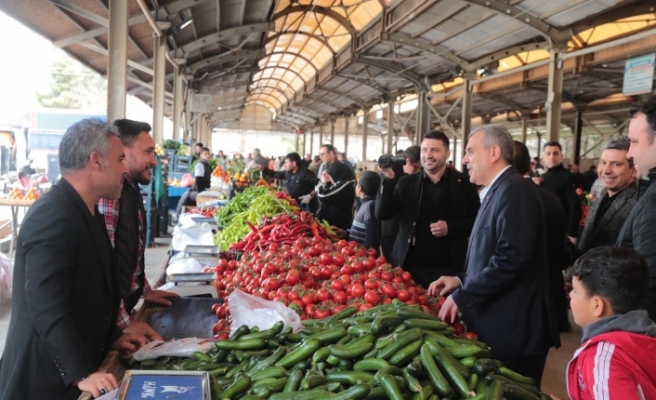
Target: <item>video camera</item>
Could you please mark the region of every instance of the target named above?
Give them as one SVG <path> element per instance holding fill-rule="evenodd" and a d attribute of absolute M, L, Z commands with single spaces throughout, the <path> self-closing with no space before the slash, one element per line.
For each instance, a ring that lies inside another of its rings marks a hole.
<path fill-rule="evenodd" d="M 391 165 L 395 163 L 396 164 L 403 165 L 407 162 L 404 156 L 397 156 L 383 155 L 379 157 L 378 162 L 378 166 L 381 168 L 387 168 L 391 167 Z"/>

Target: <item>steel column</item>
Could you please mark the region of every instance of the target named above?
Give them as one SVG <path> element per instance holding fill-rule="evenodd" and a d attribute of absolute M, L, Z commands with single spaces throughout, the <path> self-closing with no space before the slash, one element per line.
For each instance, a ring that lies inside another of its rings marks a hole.
<path fill-rule="evenodd" d="M 582 114 L 584 110 L 580 108 L 577 108 L 575 121 L 573 133 L 574 134 L 573 143 L 574 141 L 573 152 L 573 162 L 578 164 L 580 160 L 581 146 L 581 138 L 582 134 L 583 122 Z"/>
<path fill-rule="evenodd" d="M 386 139 L 387 143 L 386 150 L 387 148 L 387 153 L 392 154 L 392 148 L 395 130 L 394 132 L 394 108 L 396 102 L 392 101 L 388 103 L 388 119 L 387 137 Z"/>
<path fill-rule="evenodd" d="M 299 150 L 299 137 L 300 135 L 297 131 L 296 133 L 295 146 L 295 150 L 298 154 Z"/>
<path fill-rule="evenodd" d="M 550 52 L 548 80 L 547 99 L 545 106 L 547 114 L 546 119 L 546 129 L 547 141 L 558 141 L 559 137 L 561 114 L 563 79 L 563 60 L 559 58 L 562 53 L 566 52 L 566 48 L 552 48 Z"/>
<path fill-rule="evenodd" d="M 110 123 L 117 119 L 125 118 L 126 110 L 127 82 L 127 48 L 128 26 L 128 0 L 113 0 L 109 2 L 109 12 L 110 16 L 109 23 L 108 57 L 107 86 L 107 118 Z"/>
<path fill-rule="evenodd" d="M 522 117 L 522 143 L 526 144 L 527 138 L 528 119 L 527 117 Z"/>
<path fill-rule="evenodd" d="M 330 144 L 333 145 L 334 145 L 335 124 L 335 120 L 331 118 L 330 140 Z"/>
<path fill-rule="evenodd" d="M 369 109 L 365 108 L 363 108 L 363 127 L 362 132 L 363 136 L 362 143 L 362 161 L 366 160 L 367 145 L 368 127 L 368 115 Z"/>
<path fill-rule="evenodd" d="M 348 116 L 346 117 L 345 118 L 345 123 L 344 142 L 344 149 L 341 151 L 345 154 L 347 154 L 348 141 L 349 129 L 349 123 L 350 117 Z"/>
<path fill-rule="evenodd" d="M 176 141 L 180 141 L 180 131 L 183 108 L 183 96 L 184 76 L 182 73 L 182 69 L 180 66 L 175 69 L 174 92 L 174 100 L 173 123 L 173 129 L 172 140 Z"/>
<path fill-rule="evenodd" d="M 472 98 L 473 84 L 475 77 L 473 74 L 465 74 L 463 77 L 463 90 L 461 123 L 462 131 L 461 162 L 464 158 L 468 140 L 468 136 L 471 130 L 472 108 Z M 462 168 L 462 172 L 467 171 L 466 167 L 463 163 Z"/>
<path fill-rule="evenodd" d="M 430 109 L 427 103 L 427 93 L 423 90 L 418 93 L 417 98 L 418 103 L 417 105 L 416 122 L 415 137 L 414 143 L 418 146 L 421 142 L 423 137 L 430 129 Z"/>
<path fill-rule="evenodd" d="M 310 144 L 309 153 L 311 154 L 311 158 L 312 157 L 314 142 L 314 132 L 312 129 L 310 132 Z M 304 154 L 303 156 L 305 156 Z"/>
<path fill-rule="evenodd" d="M 165 79 L 166 75 L 165 64 L 166 60 L 165 57 L 167 50 L 165 34 L 154 38 L 155 47 L 154 52 L 154 65 L 153 88 L 153 98 L 152 102 L 153 112 L 153 138 L 156 143 L 163 144 L 163 129 L 164 107 L 165 85 Z"/>

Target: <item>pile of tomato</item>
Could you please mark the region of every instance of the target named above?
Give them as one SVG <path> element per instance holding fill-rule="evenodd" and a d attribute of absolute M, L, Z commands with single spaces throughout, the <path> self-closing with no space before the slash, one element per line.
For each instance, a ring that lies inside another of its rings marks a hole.
<path fill-rule="evenodd" d="M 409 304 L 419 304 L 426 311 L 437 314 L 444 298 L 429 298 L 425 289 L 415 284 L 410 273 L 388 263 L 384 256 L 377 256 L 376 250 L 367 250 L 353 242 L 341 240 L 334 243 L 329 240 L 316 237 L 310 238 L 298 238 L 292 245 L 278 245 L 272 242 L 264 252 L 255 251 L 244 254 L 240 261 L 223 259 L 212 269 L 217 273 L 216 285 L 218 297 L 226 298 L 235 288 L 269 300 L 282 302 L 297 312 L 302 319 L 321 319 L 337 313 L 348 306 L 356 306 L 360 310 L 365 310 L 380 304 L 390 303 L 395 298 Z M 230 329 L 227 306 L 215 306 L 214 312 L 220 320 L 214 328 L 215 332 L 221 333 Z M 460 330 L 461 326 L 455 326 L 456 330 Z"/>

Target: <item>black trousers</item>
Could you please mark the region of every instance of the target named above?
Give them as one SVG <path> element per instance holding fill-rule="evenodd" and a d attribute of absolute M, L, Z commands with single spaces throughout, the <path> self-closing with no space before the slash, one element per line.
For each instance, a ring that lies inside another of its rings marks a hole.
<path fill-rule="evenodd" d="M 548 353 L 548 351 L 542 354 L 521 358 L 511 359 L 505 360 L 501 360 L 506 367 L 522 375 L 533 378 L 536 382 L 536 386 L 540 388 L 543 373 Z"/>

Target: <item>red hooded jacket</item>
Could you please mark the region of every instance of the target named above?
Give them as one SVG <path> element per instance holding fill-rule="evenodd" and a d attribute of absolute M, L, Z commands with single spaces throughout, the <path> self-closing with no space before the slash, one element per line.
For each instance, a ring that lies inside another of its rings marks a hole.
<path fill-rule="evenodd" d="M 611 400 L 656 399 L 656 336 L 656 324 L 650 320 L 645 311 L 633 311 L 626 314 L 613 316 L 593 323 L 584 330 L 583 344 L 576 352 L 568 365 L 567 374 L 567 387 L 570 398 L 574 400 Z"/>

